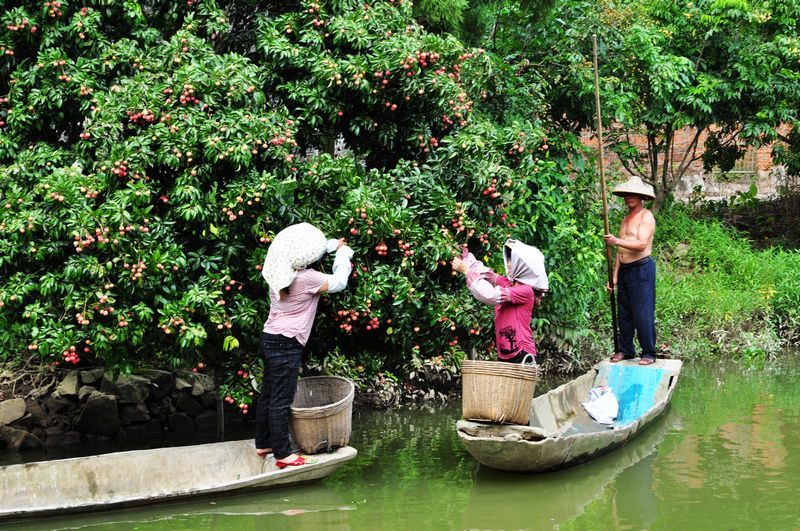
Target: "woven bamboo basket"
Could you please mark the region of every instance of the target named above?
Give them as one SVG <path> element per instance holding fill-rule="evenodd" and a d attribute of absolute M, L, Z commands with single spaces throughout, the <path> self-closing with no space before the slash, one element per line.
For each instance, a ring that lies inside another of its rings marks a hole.
<path fill-rule="evenodd" d="M 303 452 L 310 454 L 326 451 L 349 444 L 351 433 L 352 409 L 354 394 L 354 382 L 344 378 L 331 376 L 321 376 L 299 379 L 294 400 L 290 409 L 290 428 L 293 438 Z"/>
<path fill-rule="evenodd" d="M 465 419 L 505 424 L 528 425 L 531 405 L 539 372 L 535 366 L 501 362 L 470 360 L 464 360 L 461 367 L 462 377 L 462 414 Z"/>

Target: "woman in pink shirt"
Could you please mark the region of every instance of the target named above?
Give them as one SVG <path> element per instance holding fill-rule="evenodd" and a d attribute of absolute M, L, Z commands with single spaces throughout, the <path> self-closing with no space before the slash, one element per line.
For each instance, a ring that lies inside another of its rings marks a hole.
<path fill-rule="evenodd" d="M 484 265 L 465 249 L 461 258 L 454 258 L 452 266 L 454 270 L 465 274 L 468 287 L 477 300 L 495 306 L 495 336 L 499 360 L 518 364 L 529 354 L 536 358 L 537 352 L 530 325 L 533 309 L 543 292 L 548 291 L 548 285 L 543 254 L 536 248 L 509 238 L 503 247 L 506 276 L 500 276 Z"/>
<path fill-rule="evenodd" d="M 265 366 L 262 390 L 257 404 L 255 452 L 262 459 L 272 452 L 279 468 L 306 464 L 304 458 L 292 452 L 289 440 L 289 409 L 294 398 L 303 351 L 311 333 L 320 296 L 324 293 L 333 293 L 345 289 L 352 267 L 350 261 L 354 252 L 340 240 L 326 240 L 320 230 L 306 222 L 285 228 L 277 235 L 270 247 L 262 269 L 262 274 L 270 286 L 270 312 L 263 329 L 259 347 Z M 308 267 L 325 256 L 325 251 L 336 252 L 332 275 L 325 274 Z"/>

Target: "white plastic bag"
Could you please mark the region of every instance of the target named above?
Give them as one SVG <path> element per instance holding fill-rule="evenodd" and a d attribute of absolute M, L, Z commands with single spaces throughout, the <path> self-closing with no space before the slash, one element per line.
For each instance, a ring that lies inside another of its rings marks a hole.
<path fill-rule="evenodd" d="M 589 415 L 599 423 L 608 425 L 612 424 L 614 419 L 618 416 L 619 408 L 618 402 L 610 387 L 606 386 L 598 386 L 589 390 L 589 401 L 581 404 Z"/>

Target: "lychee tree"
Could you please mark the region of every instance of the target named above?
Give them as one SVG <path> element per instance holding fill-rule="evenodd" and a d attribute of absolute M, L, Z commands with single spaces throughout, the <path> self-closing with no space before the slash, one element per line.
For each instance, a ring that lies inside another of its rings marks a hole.
<path fill-rule="evenodd" d="M 534 323 L 541 336 L 563 338 L 584 324 L 600 255 L 585 248 L 601 248 L 584 212 L 586 180 L 572 142 L 525 118 L 497 124 L 480 111 L 483 104 L 504 98 L 494 77 L 505 74 L 501 65 L 482 51 L 465 49 L 456 38 L 431 35 L 413 21 L 408 3 L 399 1 L 353 2 L 300 2 L 298 9 L 272 18 L 261 16 L 251 55 L 228 52 L 222 43 L 231 27 L 225 11 L 215 1 L 130 2 L 85 2 L 4 3 L 0 44 L 3 50 L 0 113 L 0 360 L 38 359 L 46 366 L 100 363 L 123 372 L 139 365 L 224 369 L 223 391 L 244 406 L 251 400 L 247 386 L 269 298 L 259 270 L 270 240 L 283 226 L 300 221 L 314 222 L 332 237 L 346 237 L 355 251 L 355 268 L 349 291 L 323 300 L 309 352 L 311 362 L 365 382 L 406 376 L 424 367 L 454 367 L 470 348 L 485 352 L 492 343 L 491 311 L 475 302 L 450 271 L 448 260 L 465 244 L 496 268 L 503 269 L 499 246 L 509 234 L 540 246 L 549 258 L 552 290 Z M 345 152 L 332 156 L 330 146 L 343 137 Z"/>

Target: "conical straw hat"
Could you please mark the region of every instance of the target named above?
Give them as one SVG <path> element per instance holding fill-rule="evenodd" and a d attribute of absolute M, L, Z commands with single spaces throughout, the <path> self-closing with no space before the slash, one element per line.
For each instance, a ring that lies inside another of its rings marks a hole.
<path fill-rule="evenodd" d="M 655 199 L 654 191 L 652 186 L 643 182 L 641 178 L 637 176 L 632 176 L 625 182 L 616 185 L 613 190 L 613 195 L 622 196 L 625 194 L 636 194 L 647 197 L 651 199 Z"/>

